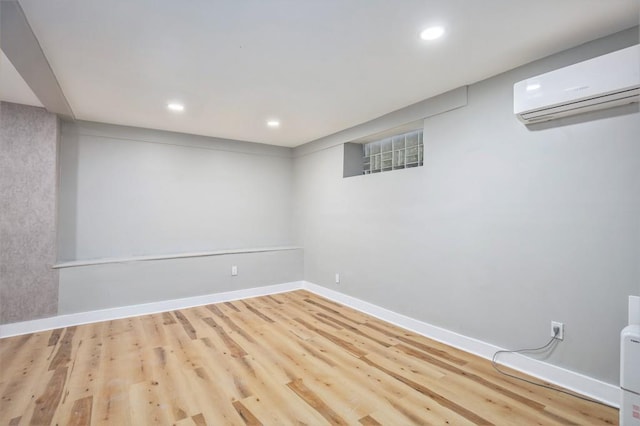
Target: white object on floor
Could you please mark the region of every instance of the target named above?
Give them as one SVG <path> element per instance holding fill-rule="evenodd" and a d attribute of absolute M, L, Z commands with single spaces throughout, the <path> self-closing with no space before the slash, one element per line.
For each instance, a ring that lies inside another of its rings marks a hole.
<path fill-rule="evenodd" d="M 620 422 L 620 426 L 640 426 L 640 297 L 636 296 L 629 296 L 629 325 L 622 330 L 621 335 L 621 362 L 620 383 L 621 389 Z"/>

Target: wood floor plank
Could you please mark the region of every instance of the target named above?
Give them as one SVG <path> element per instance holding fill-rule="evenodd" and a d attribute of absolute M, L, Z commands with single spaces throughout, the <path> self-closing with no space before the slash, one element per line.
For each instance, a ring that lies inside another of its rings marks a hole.
<path fill-rule="evenodd" d="M 360 363 L 348 353 L 337 351 L 329 347 L 323 347 L 321 342 L 312 339 L 307 344 L 317 346 L 319 350 L 329 354 L 336 359 L 341 368 L 329 374 L 325 369 L 316 369 L 309 363 L 304 363 L 303 360 L 309 361 L 314 357 L 304 357 L 305 353 L 297 357 L 300 363 L 297 367 L 306 373 L 306 377 L 312 380 L 321 379 L 324 386 L 320 388 L 331 387 L 322 395 L 332 407 L 343 405 L 343 412 L 349 412 L 360 409 L 371 410 L 382 407 L 387 412 L 394 411 L 393 407 L 388 403 L 387 399 L 393 399 L 405 395 L 398 389 L 401 384 L 392 382 L 390 378 L 383 375 L 376 376 L 376 372 Z M 443 412 L 431 402 L 427 402 L 423 400 L 412 407 L 417 407 L 424 419 L 432 419 L 433 424 L 442 419 Z M 286 349 L 281 346 L 274 351 L 274 353 L 286 353 Z M 440 417 L 430 417 L 431 412 L 439 412 Z M 445 416 L 455 418 L 456 416 L 445 412 Z M 379 390 L 374 393 L 368 391 L 374 388 Z M 325 343 L 331 345 L 331 341 Z M 457 418 L 458 424 L 461 418 Z M 396 411 L 396 415 L 401 414 Z"/>
<path fill-rule="evenodd" d="M 394 346 L 406 354 L 433 365 L 446 371 L 451 372 L 458 376 L 464 376 L 465 380 L 471 380 L 489 389 L 500 393 L 514 400 L 538 410 L 542 410 L 546 407 L 540 403 L 525 397 L 504 387 L 490 381 L 476 374 L 465 371 L 455 366 L 442 361 L 436 358 L 409 347 L 401 344 Z"/>
<path fill-rule="evenodd" d="M 76 400 L 73 404 L 69 419 L 65 424 L 69 426 L 87 426 L 91 424 L 91 416 L 92 412 L 93 396 L 89 396 Z"/>
<path fill-rule="evenodd" d="M 212 382 L 220 391 L 214 393 L 219 396 L 220 400 L 231 400 L 242 399 L 252 394 L 251 390 L 246 387 L 245 380 L 247 375 L 251 375 L 252 368 L 239 363 L 233 362 L 236 358 L 231 357 L 225 349 L 220 348 L 223 344 L 215 345 L 208 343 L 208 338 L 204 338 L 197 342 L 202 344 L 202 352 L 217 360 L 215 363 L 209 363 L 195 369 L 196 374 L 205 382 Z"/>
<path fill-rule="evenodd" d="M 241 301 L 247 309 L 255 314 L 260 318 L 265 321 L 269 323 L 273 323 L 275 321 L 263 313 L 261 311 L 245 301 Z"/>
<path fill-rule="evenodd" d="M 382 426 L 382 423 L 381 423 L 376 420 L 370 415 L 367 415 L 360 419 L 359 418 L 359 422 L 364 426 Z"/>
<path fill-rule="evenodd" d="M 195 329 L 193 325 L 189 321 L 186 317 L 180 310 L 177 310 L 172 313 L 176 316 L 176 317 L 183 328 L 187 334 L 192 340 L 197 338 L 197 334 Z"/>
<path fill-rule="evenodd" d="M 247 426 L 262 426 L 262 424 L 254 414 L 248 409 L 239 401 L 234 401 L 232 404 Z"/>
<path fill-rule="evenodd" d="M 389 399 L 389 403 L 393 410 L 389 410 L 385 407 L 381 407 L 377 410 L 372 412 L 375 418 L 380 420 L 384 424 L 393 424 L 397 423 L 418 425 L 429 424 L 446 424 L 459 426 L 475 424 L 473 422 L 455 412 L 444 407 L 429 397 L 418 392 L 411 392 L 401 398 Z"/>
<path fill-rule="evenodd" d="M 296 379 L 295 374 L 277 366 L 296 360 L 296 370 L 311 380 L 322 378 L 323 386 L 333 386 L 332 396 L 334 394 L 336 400 L 343 401 L 348 401 L 350 392 L 348 386 L 341 386 L 341 384 L 349 385 L 348 380 L 339 381 L 345 377 L 336 375 L 332 381 L 326 369 L 327 365 L 323 363 L 321 367 L 315 369 L 312 364 L 315 357 L 305 357 L 306 353 L 301 353 L 301 347 L 297 345 L 295 340 L 285 338 L 289 335 L 286 325 L 279 324 L 269 329 L 279 334 L 281 338 L 273 338 L 262 335 L 259 342 L 260 346 L 253 347 L 250 351 L 260 362 L 258 369 L 263 368 L 268 370 L 267 373 L 268 377 L 276 379 L 284 373 L 285 377 L 288 381 Z M 275 403 L 274 406 L 282 406 L 282 403 Z M 351 395 L 358 395 L 358 392 L 351 392 Z M 277 424 L 282 423 L 281 418 Z"/>
<path fill-rule="evenodd" d="M 222 321 L 230 330 L 229 334 L 236 333 L 242 336 L 247 342 L 255 343 L 254 338 L 242 328 L 238 326 L 235 322 L 218 307 L 214 305 L 208 305 L 207 308 L 209 308 L 216 316 L 222 320 Z"/>
<path fill-rule="evenodd" d="M 95 375 L 100 365 L 103 347 L 99 338 L 91 338 L 92 334 L 89 328 L 85 329 L 81 328 L 76 333 L 76 340 L 72 343 L 74 356 L 70 364 L 69 372 L 67 382 L 65 386 L 63 398 L 58 408 L 56 416 L 53 419 L 53 423 L 61 424 L 65 424 L 70 421 L 67 413 L 85 408 L 86 401 L 96 393 L 98 382 Z M 73 421 L 81 421 L 81 418 L 77 418 Z"/>
<path fill-rule="evenodd" d="M 285 386 L 280 390 L 279 395 L 271 394 L 277 398 L 251 396 L 241 401 L 243 405 L 249 409 L 263 425 L 302 425 L 325 426 L 332 426 L 329 422 L 310 406 L 303 402 L 298 403 L 295 405 L 289 403 L 291 410 L 279 408 L 275 409 L 273 407 L 278 407 L 279 399 L 290 401 L 296 401 L 300 399 L 292 390 Z"/>
<path fill-rule="evenodd" d="M 139 318 L 144 332 L 145 345 L 148 347 L 159 347 L 168 345 L 167 336 L 167 330 L 164 318 L 164 316 L 160 314 L 151 314 Z"/>
<path fill-rule="evenodd" d="M 497 373 L 488 361 L 403 329 L 307 291 L 296 291 L 42 332 L 0 340 L 0 424 L 136 425 L 141 424 L 209 425 L 332 425 L 347 424 L 380 425 L 466 424 L 617 425 L 618 410 L 523 383 Z"/>
<path fill-rule="evenodd" d="M 414 347 L 424 352 L 426 352 L 458 365 L 465 365 L 467 361 L 454 355 L 447 351 L 435 347 L 429 343 L 425 343 L 398 333 L 389 332 L 388 335 L 406 344 Z M 384 332 L 384 329 L 368 322 L 364 325 L 372 329 L 380 332 Z M 421 337 L 418 337 L 419 340 L 425 340 Z"/>
<path fill-rule="evenodd" d="M 160 394 L 163 400 L 171 414 L 172 421 L 178 421 L 196 414 L 200 413 L 200 407 L 194 402 L 193 391 L 189 381 L 185 375 L 183 363 L 171 352 L 168 353 L 161 348 L 146 349 L 154 353 L 147 353 L 145 359 L 153 360 L 147 364 L 146 371 L 146 377 L 144 383 L 147 389 L 147 394 Z"/>
<path fill-rule="evenodd" d="M 41 332 L 31 334 L 22 335 L 1 339 L 0 340 L 0 354 L 3 358 L 3 366 L 9 366 L 12 360 L 12 355 L 14 356 L 22 351 L 28 351 L 31 346 L 30 341 L 42 336 Z"/>
<path fill-rule="evenodd" d="M 213 375 L 209 370 L 202 367 L 196 369 L 186 371 L 185 375 L 189 381 L 192 391 L 193 399 L 193 403 L 199 407 L 201 412 L 196 414 L 191 417 L 195 424 L 205 424 L 209 425 L 226 424 L 242 424 L 242 419 L 231 404 L 231 402 L 239 397 L 233 384 L 229 385 L 226 380 L 219 380 L 223 377 Z"/>
<path fill-rule="evenodd" d="M 171 313 L 172 312 L 164 312 L 163 314 L 162 312 L 163 323 L 164 325 L 175 324 L 176 322 L 176 321 Z"/>
<path fill-rule="evenodd" d="M 442 406 L 466 418 L 472 422 L 479 425 L 491 425 L 491 422 L 481 417 L 472 411 L 453 401 L 433 391 L 428 387 L 410 379 L 400 374 L 388 369 L 364 356 L 363 361 L 405 384 L 432 399 Z"/>
<path fill-rule="evenodd" d="M 224 305 L 227 306 L 232 309 L 238 312 L 240 312 L 240 309 L 232 302 L 224 302 Z"/>
<path fill-rule="evenodd" d="M 472 358 L 465 368 L 465 371 L 475 374 L 497 383 L 501 383 L 513 392 L 544 405 L 544 411 L 553 413 L 559 418 L 566 417 L 569 423 L 584 424 L 615 424 L 614 420 L 609 416 L 600 417 L 604 413 L 611 412 L 610 409 L 601 410 L 602 406 L 575 398 L 564 394 L 548 390 L 541 391 L 536 387 L 509 377 L 500 374 L 494 369 L 489 360 L 478 358 Z M 501 369 L 517 376 L 521 376 L 531 380 L 531 378 L 507 367 L 501 365 Z M 553 384 L 538 380 L 539 383 L 554 387 Z M 594 418 L 599 419 L 594 422 Z"/>
<path fill-rule="evenodd" d="M 172 415 L 169 403 L 164 397 L 164 394 L 157 390 L 154 385 L 146 383 L 137 383 L 129 386 L 127 397 L 129 404 L 131 424 L 160 424 L 167 425 L 171 424 L 175 421 Z"/>
<path fill-rule="evenodd" d="M 202 320 L 209 325 L 218 335 L 228 349 L 231 356 L 236 357 L 242 357 L 248 354 L 246 352 L 235 340 L 233 340 L 223 328 L 217 324 L 213 318 L 209 317 Z"/>
<path fill-rule="evenodd" d="M 288 384 L 289 388 L 293 390 L 298 395 L 307 403 L 317 411 L 333 425 L 347 425 L 349 424 L 336 413 L 319 397 L 305 385 L 301 379 L 296 379 Z"/>
<path fill-rule="evenodd" d="M 30 425 L 45 425 L 50 424 L 53 417 L 62 397 L 64 387 L 67 377 L 68 367 L 65 366 L 55 369 L 51 378 L 48 383 L 44 393 L 38 397 L 33 415 L 30 421 Z"/>
<path fill-rule="evenodd" d="M 331 333 L 321 329 L 300 318 L 296 318 L 295 320 L 311 331 L 321 336 L 355 356 L 361 357 L 367 353 L 358 348 L 350 342 L 339 337 Z"/>
<path fill-rule="evenodd" d="M 343 358 L 336 359 L 341 367 L 336 368 L 338 364 L 331 365 L 316 357 L 303 346 L 299 344 L 305 342 L 286 341 L 286 344 L 281 344 L 269 351 L 273 354 L 269 361 L 270 365 L 281 365 L 286 363 L 287 359 L 296 361 L 296 369 L 288 369 L 288 378 L 295 380 L 301 379 L 318 386 L 318 393 L 327 404 L 337 409 L 340 405 L 346 410 L 357 412 L 370 410 L 385 401 L 381 397 L 368 391 L 373 383 L 373 379 L 363 379 L 362 374 L 362 367 L 358 365 L 358 360 L 346 353 L 336 350 L 336 353 L 342 354 Z M 281 334 L 286 335 L 284 327 Z M 269 346 L 269 341 L 264 343 Z M 300 377 L 295 377 L 296 372 Z"/>
<path fill-rule="evenodd" d="M 48 346 L 55 346 L 58 342 L 64 330 L 64 329 L 61 328 L 59 329 L 52 330 L 51 335 L 49 339 Z"/>
<path fill-rule="evenodd" d="M 47 370 L 55 347 L 48 347 L 47 343 L 49 339 L 48 333 L 36 333 L 31 335 L 18 336 L 0 340 L 3 355 L 0 359 L 0 412 L 7 418 L 22 417 L 24 423 L 29 419 L 34 408 L 36 396 L 45 391 L 47 381 L 53 373 Z"/>
<path fill-rule="evenodd" d="M 62 338 L 55 354 L 49 366 L 49 370 L 56 370 L 57 368 L 66 366 L 71 360 L 72 343 L 74 334 L 75 334 L 76 327 L 69 327 L 65 329 L 65 330 Z"/>
<path fill-rule="evenodd" d="M 247 356 L 243 360 L 233 359 L 236 364 L 245 363 L 253 373 L 246 377 L 246 383 L 254 394 L 241 400 L 244 406 L 248 408 L 263 424 L 296 424 L 309 422 L 309 424 L 323 424 L 323 418 L 309 406 L 297 403 L 294 392 L 285 385 L 289 382 L 290 374 L 282 370 L 277 362 L 273 362 L 262 357 Z"/>
<path fill-rule="evenodd" d="M 200 413 L 191 417 L 193 421 L 196 426 L 205 426 L 207 425 L 206 421 L 204 417 L 201 413 Z"/>

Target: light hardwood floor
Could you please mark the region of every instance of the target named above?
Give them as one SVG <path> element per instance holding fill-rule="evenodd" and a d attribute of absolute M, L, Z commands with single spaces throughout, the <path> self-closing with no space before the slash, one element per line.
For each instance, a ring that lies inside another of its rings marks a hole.
<path fill-rule="evenodd" d="M 52 424 L 69 425 L 99 424 L 124 425 L 287 425 L 291 424 L 328 425 L 494 424 L 498 425 L 617 424 L 618 411 L 504 377 L 495 372 L 488 361 L 428 339 L 304 291 L 294 292 L 23 335 L 0 340 L 0 425 Z"/>

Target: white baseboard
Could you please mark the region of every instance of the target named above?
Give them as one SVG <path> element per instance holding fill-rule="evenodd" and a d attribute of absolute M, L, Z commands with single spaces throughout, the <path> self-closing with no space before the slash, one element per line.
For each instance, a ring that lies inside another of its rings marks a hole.
<path fill-rule="evenodd" d="M 305 281 L 303 285 L 304 289 L 385 321 L 432 339 L 490 360 L 495 352 L 504 349 L 494 345 L 435 326 L 403 315 L 339 292 Z M 551 364 L 518 354 L 505 354 L 500 358 L 500 363 L 524 373 L 602 402 L 613 407 L 619 408 L 621 392 L 619 387 Z"/>
<path fill-rule="evenodd" d="M 420 321 L 336 291 L 305 281 L 296 281 L 287 283 L 206 295 L 72 314 L 16 323 L 0 325 L 0 338 L 77 325 L 162 312 L 202 305 L 223 302 L 304 289 L 367 314 L 438 341 L 490 360 L 495 352 L 503 348 Z M 620 388 L 575 372 L 518 354 L 506 354 L 500 361 L 504 365 L 618 408 L 620 404 Z"/>
<path fill-rule="evenodd" d="M 218 303 L 297 290 L 303 287 L 303 281 L 292 282 L 253 288 L 213 294 L 134 305 L 64 315 L 34 320 L 0 325 L 0 338 L 71 326 L 143 315 L 168 311 L 209 304 Z"/>

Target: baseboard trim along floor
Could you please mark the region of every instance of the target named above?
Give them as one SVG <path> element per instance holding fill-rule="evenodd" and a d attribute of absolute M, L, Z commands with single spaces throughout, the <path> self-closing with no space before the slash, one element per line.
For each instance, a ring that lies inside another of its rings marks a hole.
<path fill-rule="evenodd" d="M 308 282 L 304 282 L 304 288 L 309 291 L 398 326 L 420 334 L 424 336 L 490 360 L 495 352 L 503 348 L 426 323 L 361 300 L 351 296 Z M 529 375 L 554 384 L 602 402 L 613 407 L 619 408 L 620 402 L 620 387 L 538 360 L 519 354 L 506 354 L 500 359 L 500 363 Z"/>
<path fill-rule="evenodd" d="M 0 338 L 71 326 L 162 312 L 209 304 L 218 303 L 297 290 L 304 289 L 372 316 L 438 341 L 490 360 L 492 355 L 503 348 L 426 323 L 392 311 L 354 297 L 305 281 L 296 281 L 281 284 L 185 298 L 59 316 L 22 322 L 0 325 Z M 620 393 L 619 387 L 545 362 L 518 354 L 507 354 L 501 359 L 501 363 L 516 370 L 571 390 L 607 404 L 613 407 L 619 407 Z"/>
<path fill-rule="evenodd" d="M 98 322 L 169 311 L 204 305 L 237 300 L 280 293 L 301 289 L 305 286 L 303 281 L 290 282 L 266 286 L 198 296 L 133 305 L 64 315 L 34 320 L 0 325 L 0 338 L 31 333 L 40 331 Z"/>

